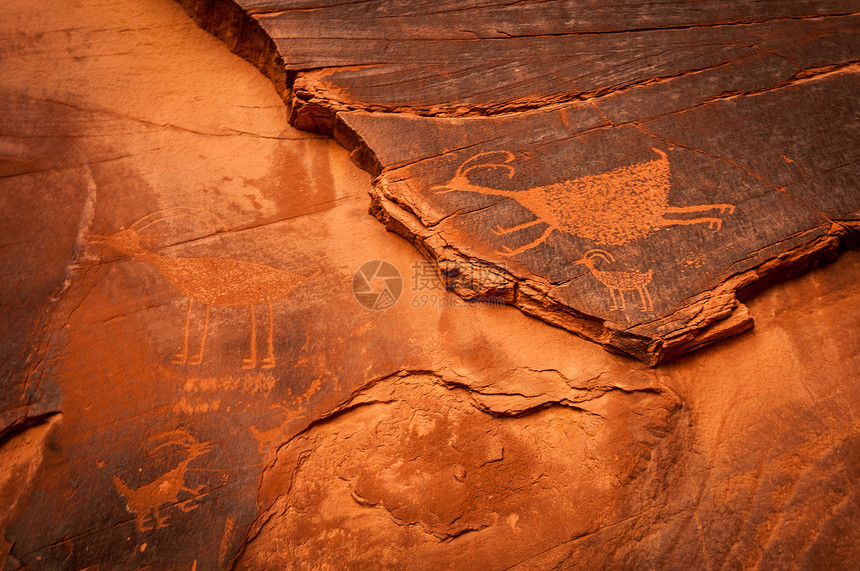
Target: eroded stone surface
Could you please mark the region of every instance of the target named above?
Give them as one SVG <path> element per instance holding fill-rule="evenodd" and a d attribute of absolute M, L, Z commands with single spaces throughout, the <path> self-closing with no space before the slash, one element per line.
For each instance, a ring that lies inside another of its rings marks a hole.
<path fill-rule="evenodd" d="M 857 12 L 850 3 L 722 2 L 704 7 L 683 3 L 472 3 L 305 3 L 288 0 L 182 1 L 190 13 L 242 55 L 267 36 L 265 61 L 282 58 L 285 92 L 295 127 L 333 134 L 376 179 L 372 212 L 389 228 L 413 242 L 438 268 L 448 287 L 463 297 L 494 296 L 548 322 L 653 364 L 753 326 L 753 318 L 734 294 L 750 284 L 801 270 L 853 243 L 860 205 L 857 184 Z M 243 22 L 232 33 L 225 30 L 226 21 Z"/>
<path fill-rule="evenodd" d="M 644 471 L 666 448 L 658 446 L 675 424 L 677 401 L 652 384 L 622 388 L 589 383 L 569 391 L 561 403 L 533 408 L 510 417 L 510 405 L 495 407 L 441 376 L 401 375 L 375 384 L 350 404 L 351 410 L 296 438 L 280 450 L 274 466 L 264 474 L 260 498 L 266 509 L 258 520 L 262 524 L 240 559 L 239 568 L 293 567 L 295 560 L 316 561 L 319 566 L 353 565 L 420 568 L 459 567 L 480 561 L 483 568 L 503 568 L 534 553 L 541 546 L 552 546 L 574 536 L 587 535 L 632 515 L 630 496 L 649 496 L 658 480 Z M 524 379 L 509 380 L 513 395 Z M 283 546 L 273 554 L 272 545 Z"/>
<path fill-rule="evenodd" d="M 200 30 L 169 0 L 90 0 L 51 8 L 17 0 L 3 5 L 0 33 L 7 40 L 0 63 L 5 111 L 0 118 L 2 193 L 14 216 L 3 237 L 3 304 L 17 309 L 4 350 L 12 355 L 2 387 L 2 552 L 4 569 L 179 569 L 270 568 L 275 561 L 298 568 L 473 565 L 491 569 L 567 567 L 856 567 L 858 387 L 858 257 L 856 252 L 744 302 L 759 319 L 755 331 L 652 369 L 507 307 L 468 307 L 425 271 L 415 250 L 368 215 L 370 182 L 336 143 L 288 127 L 288 114 L 271 82 Z M 353 295 L 355 272 L 369 260 L 387 260 L 403 277 L 402 297 L 384 311 L 368 311 Z M 661 159 L 644 146 L 640 158 L 620 165 L 606 159 L 607 170 Z M 673 155 L 698 154 L 660 146 L 674 169 Z M 238 267 L 254 278 L 237 284 L 231 271 Z M 293 288 L 259 286 L 266 275 Z M 438 173 L 427 185 L 444 184 L 452 173 Z M 192 265 L 178 281 L 176 259 Z M 769 208 L 783 196 L 766 189 Z M 207 297 L 211 305 L 202 355 Z M 272 306 L 271 355 L 267 300 Z M 404 161 L 404 173 L 422 163 Z M 452 202 L 460 192 L 437 197 Z"/>

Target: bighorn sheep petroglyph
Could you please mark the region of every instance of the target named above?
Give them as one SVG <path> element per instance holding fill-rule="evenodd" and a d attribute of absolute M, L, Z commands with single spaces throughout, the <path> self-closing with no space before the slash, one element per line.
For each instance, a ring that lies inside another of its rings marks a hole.
<path fill-rule="evenodd" d="M 604 173 L 589 175 L 524 190 L 508 190 L 474 184 L 469 180 L 469 173 L 478 169 L 503 170 L 508 178 L 512 178 L 516 169 L 510 164 L 515 156 L 507 150 L 478 153 L 462 163 L 451 180 L 444 185 L 433 187 L 436 192 L 463 191 L 512 198 L 537 217 L 533 220 L 507 228 L 496 227 L 492 230 L 500 236 L 541 224 L 547 225 L 545 231 L 535 240 L 519 248 L 504 248 L 503 255 L 511 256 L 533 248 L 544 241 L 556 230 L 591 240 L 599 245 L 620 245 L 648 236 L 659 228 L 678 225 L 707 224 L 711 230 L 718 231 L 723 221 L 716 216 L 671 219 L 671 215 L 716 211 L 731 214 L 735 207 L 730 204 L 713 204 L 678 207 L 668 205 L 668 197 L 671 184 L 668 154 L 656 148 L 652 148 L 660 157 L 652 160 L 620 167 Z"/>
<path fill-rule="evenodd" d="M 586 252 L 582 258 L 574 263 L 585 265 L 596 279 L 608 288 L 613 304 L 609 309 L 614 310 L 622 310 L 626 309 L 624 297 L 624 292 L 628 290 L 634 290 L 638 292 L 641 301 L 640 310 L 645 311 L 653 311 L 653 303 L 647 288 L 652 279 L 652 271 L 643 272 L 637 271 L 614 271 L 598 270 L 594 263 L 594 258 L 601 258 L 606 262 L 612 263 L 615 261 L 612 255 L 604 250 L 593 249 Z"/>

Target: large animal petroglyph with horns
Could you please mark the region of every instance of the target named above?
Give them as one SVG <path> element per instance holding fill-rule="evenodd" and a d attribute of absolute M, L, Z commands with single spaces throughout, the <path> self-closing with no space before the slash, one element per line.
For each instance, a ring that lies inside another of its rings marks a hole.
<path fill-rule="evenodd" d="M 604 173 L 583 176 L 548 185 L 521 190 L 508 190 L 474 184 L 469 180 L 469 173 L 478 169 L 503 170 L 508 178 L 512 178 L 516 169 L 510 164 L 515 158 L 510 151 L 493 151 L 477 154 L 460 165 L 453 178 L 444 185 L 433 188 L 438 192 L 464 191 L 511 198 L 535 215 L 536 219 L 508 228 L 495 227 L 494 232 L 500 236 L 545 223 L 546 228 L 539 238 L 517 249 L 504 248 L 503 254 L 509 256 L 528 250 L 543 242 L 556 230 L 588 239 L 599 245 L 620 245 L 646 237 L 663 227 L 679 225 L 706 224 L 713 231 L 719 230 L 723 221 L 715 213 L 732 213 L 735 207 L 730 204 L 709 204 L 680 207 L 668 205 L 671 185 L 670 168 L 667 153 L 658 149 L 652 148 L 660 157 L 647 161 L 619 167 Z M 708 216 L 686 217 L 672 216 L 710 212 Z"/>

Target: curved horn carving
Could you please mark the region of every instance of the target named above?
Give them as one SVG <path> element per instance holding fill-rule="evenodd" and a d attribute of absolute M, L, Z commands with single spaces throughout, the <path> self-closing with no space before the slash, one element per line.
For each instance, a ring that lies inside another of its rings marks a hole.
<path fill-rule="evenodd" d="M 214 234 L 225 231 L 227 228 L 224 222 L 215 214 L 205 209 L 185 206 L 169 208 L 157 211 L 143 217 L 132 224 L 129 228 L 138 232 L 140 232 L 146 228 L 164 220 L 179 218 L 190 218 L 200 222 L 210 229 L 211 233 Z"/>

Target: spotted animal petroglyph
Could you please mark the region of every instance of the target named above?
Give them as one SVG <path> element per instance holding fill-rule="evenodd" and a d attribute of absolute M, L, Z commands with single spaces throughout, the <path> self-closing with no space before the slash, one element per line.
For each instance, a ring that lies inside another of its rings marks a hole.
<path fill-rule="evenodd" d="M 647 287 L 652 279 L 652 271 L 643 272 L 635 271 L 614 271 L 598 270 L 593 262 L 597 258 L 601 258 L 606 262 L 611 263 L 615 261 L 611 254 L 603 250 L 594 249 L 586 252 L 582 259 L 575 261 L 575 263 L 585 265 L 596 279 L 608 288 L 612 301 L 611 310 L 626 310 L 626 305 L 623 292 L 635 290 L 640 296 L 640 311 L 653 311 L 653 303 Z"/>
<path fill-rule="evenodd" d="M 152 264 L 171 285 L 188 298 L 183 347 L 174 360 L 174 364 L 202 364 L 211 306 L 247 306 L 250 313 L 250 355 L 243 360 L 243 369 L 255 369 L 258 363 L 255 305 L 266 304 L 268 321 L 267 338 L 267 355 L 262 361 L 261 368 L 273 368 L 275 364 L 273 341 L 273 314 L 272 303 L 285 297 L 302 283 L 316 275 L 307 277 L 267 265 L 224 257 L 175 257 L 158 254 L 144 247 L 141 242 L 147 238 L 141 232 L 150 226 L 170 218 L 189 217 L 202 222 L 210 228 L 213 234 L 224 230 L 224 224 L 213 214 L 203 210 L 181 207 L 157 212 L 140 219 L 128 228 L 106 236 L 91 236 L 91 242 L 106 245 L 122 253 Z M 198 354 L 189 358 L 189 340 L 192 310 L 195 300 L 205 305 L 204 319 Z"/>
<path fill-rule="evenodd" d="M 173 504 L 185 513 L 198 507 L 191 503 L 198 499 L 206 485 L 202 485 L 192 488 L 185 485 L 186 474 L 189 470 L 189 463 L 196 458 L 208 452 L 212 447 L 211 442 L 199 442 L 187 429 L 181 428 L 173 432 L 163 435 L 158 440 L 162 442 L 153 448 L 153 453 L 171 446 L 177 446 L 185 449 L 185 458 L 174 467 L 151 482 L 132 489 L 116 475 L 113 476 L 113 482 L 117 490 L 126 500 L 127 510 L 135 516 L 138 530 L 142 532 L 167 526 L 169 517 L 160 511 L 165 504 Z M 179 500 L 181 492 L 188 492 L 192 497 L 183 501 Z"/>
<path fill-rule="evenodd" d="M 477 185 L 470 182 L 468 174 L 475 169 L 503 169 L 510 179 L 515 171 L 511 163 L 515 157 L 510 151 L 494 151 L 477 154 L 460 165 L 452 179 L 444 185 L 433 188 L 438 192 L 465 191 L 512 198 L 536 216 L 534 220 L 508 228 L 496 227 L 493 231 L 500 236 L 541 224 L 548 226 L 539 238 L 517 249 L 504 248 L 503 255 L 511 256 L 535 247 L 546 240 L 553 231 L 557 230 L 591 240 L 599 245 L 620 245 L 648 236 L 662 227 L 678 225 L 707 224 L 711 230 L 718 231 L 723 220 L 715 215 L 691 218 L 670 218 L 671 215 L 709 212 L 732 213 L 735 207 L 730 204 L 714 204 L 677 207 L 668 205 L 668 196 L 671 185 L 669 161 L 666 153 L 653 147 L 659 158 L 614 169 L 604 173 L 586 176 L 525 190 L 507 190 Z M 502 158 L 501 162 L 489 160 L 493 156 Z"/>

